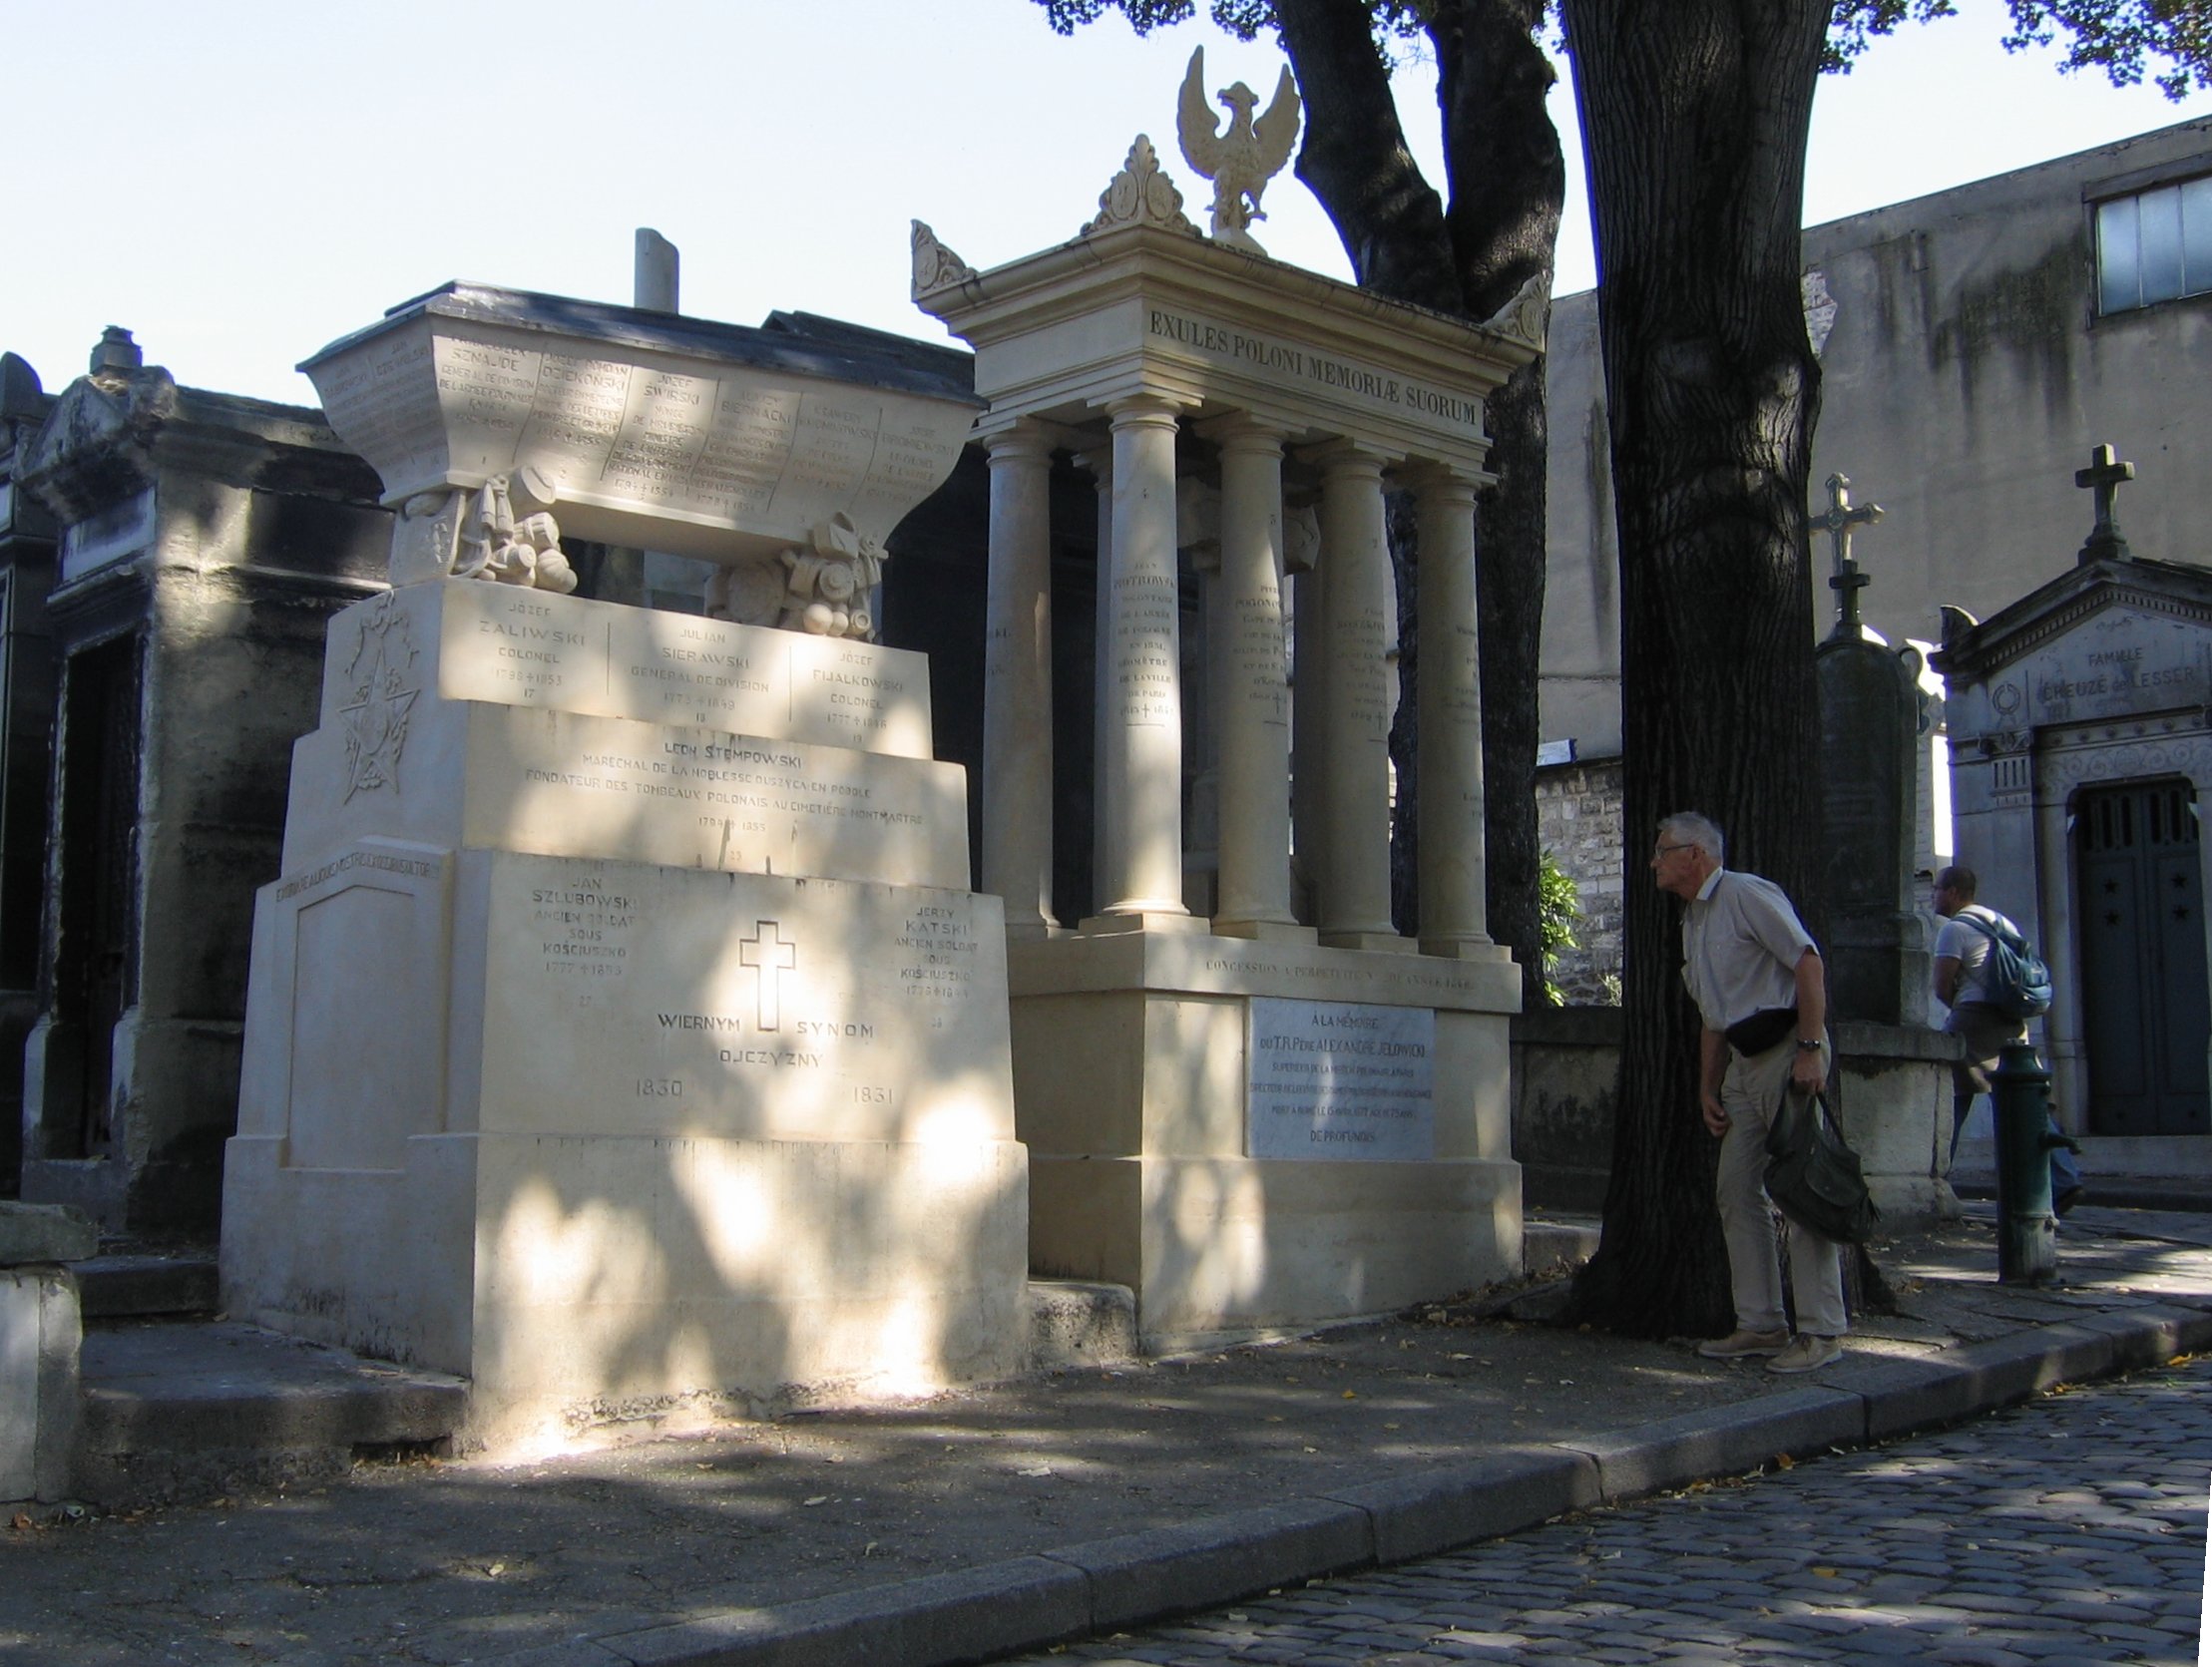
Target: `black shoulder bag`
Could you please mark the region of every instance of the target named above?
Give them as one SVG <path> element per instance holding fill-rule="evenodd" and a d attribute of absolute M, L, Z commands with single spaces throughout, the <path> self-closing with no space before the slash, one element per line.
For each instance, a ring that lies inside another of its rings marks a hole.
<path fill-rule="evenodd" d="M 1791 1222 L 1828 1238 L 1852 1244 L 1866 1241 L 1880 1215 L 1867 1187 L 1858 1155 L 1847 1145 L 1827 1109 L 1823 1094 L 1802 1095 L 1785 1081 L 1767 1136 L 1768 1162 L 1764 1178 L 1767 1194 Z"/>

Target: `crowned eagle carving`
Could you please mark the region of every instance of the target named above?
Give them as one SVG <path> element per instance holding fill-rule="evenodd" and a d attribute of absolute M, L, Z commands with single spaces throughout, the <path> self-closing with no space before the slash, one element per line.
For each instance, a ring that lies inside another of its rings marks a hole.
<path fill-rule="evenodd" d="M 1255 120 L 1256 94 L 1240 81 L 1216 95 L 1230 113 L 1226 128 L 1219 128 L 1204 91 L 1203 46 L 1194 50 L 1179 94 L 1178 136 L 1185 161 L 1200 176 L 1214 182 L 1211 232 L 1212 239 L 1256 253 L 1266 252 L 1247 230 L 1252 220 L 1266 217 L 1258 205 L 1267 182 L 1287 163 L 1298 137 L 1302 103 L 1289 68 L 1284 67 L 1268 110 Z"/>

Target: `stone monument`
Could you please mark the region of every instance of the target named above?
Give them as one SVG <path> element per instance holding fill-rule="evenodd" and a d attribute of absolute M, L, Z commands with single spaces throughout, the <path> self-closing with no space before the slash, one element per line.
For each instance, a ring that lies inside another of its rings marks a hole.
<path fill-rule="evenodd" d="M 919 370 L 865 382 L 807 343 L 662 313 L 457 285 L 410 302 L 306 362 L 337 431 L 376 468 L 395 511 L 390 590 L 331 622 L 318 726 L 294 751 L 281 878 L 258 893 L 238 1133 L 228 1146 L 221 1276 L 233 1316 L 471 1379 L 470 1439 L 504 1449 L 561 1441 L 591 1424 L 754 1410 L 781 1397 L 918 1391 L 1020 1368 L 1028 1169 L 1014 1132 L 1003 920 L 998 899 L 970 894 L 963 772 L 933 761 L 926 662 L 872 642 L 871 590 L 891 527 L 952 470 L 974 417 L 974 399 Z M 715 564 L 704 616 L 657 613 L 571 597 L 565 534 L 689 555 Z"/>
<path fill-rule="evenodd" d="M 1809 525 L 1830 535 L 1834 556 L 1830 585 L 1838 594 L 1837 624 L 1814 653 L 1822 736 L 1821 779 L 1828 852 L 1830 998 L 1837 1018 L 1895 1025 L 1919 1022 L 1926 1014 L 1929 972 L 1924 934 L 1914 895 L 1918 846 L 1917 761 L 1924 715 L 1920 651 L 1910 646 L 1897 650 L 1861 621 L 1859 595 L 1871 582 L 1852 555 L 1853 532 L 1882 518 L 1880 505 L 1853 506 L 1848 477 L 1829 476 L 1830 507 Z"/>
<path fill-rule="evenodd" d="M 1243 88 L 1224 95 L 1238 119 L 1207 155 L 1222 189 L 1212 239 L 1192 224 L 1143 136 L 1071 242 L 980 273 L 915 222 L 915 301 L 974 346 L 992 493 L 982 874 L 1008 907 L 1019 1128 L 1033 1155 L 1032 1270 L 1130 1285 L 1150 1345 L 1323 1322 L 1447 1294 L 1519 1268 L 1520 1177 L 1509 1151 L 1507 1016 L 1519 1007 L 1520 974 L 1486 932 L 1473 504 L 1486 479 L 1485 397 L 1542 349 L 1547 296 L 1534 286 L 1487 326 L 1413 308 L 1265 257 L 1243 228 L 1265 180 L 1222 146 L 1289 152 L 1281 93 L 1258 135 Z M 1097 910 L 1065 922 L 1055 908 L 1052 809 L 1033 788 L 1053 768 L 1050 478 L 1056 451 L 1096 476 L 1100 498 Z M 1395 697 L 1396 607 L 1383 519 L 1386 481 L 1413 489 L 1422 519 L 1420 935 L 1402 938 L 1391 921 L 1389 728 Z M 1185 478 L 1202 472 L 1219 498 L 1201 657 L 1214 684 L 1202 714 L 1185 708 L 1182 641 Z M 1211 725 L 1211 889 L 1187 874 L 1185 732 Z M 1319 504 L 1319 547 L 1303 575 L 1286 552 L 1286 492 Z M 1293 833 L 1311 904 L 1292 881 Z"/>

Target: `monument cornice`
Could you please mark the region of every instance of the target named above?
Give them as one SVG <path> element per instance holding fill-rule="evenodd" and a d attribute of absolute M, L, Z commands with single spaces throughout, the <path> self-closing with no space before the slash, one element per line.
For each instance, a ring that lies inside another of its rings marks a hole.
<path fill-rule="evenodd" d="M 1488 449 L 1482 410 L 1489 395 L 1541 349 L 1498 328 L 1401 303 L 1344 282 L 1157 225 L 1128 222 L 920 293 L 916 302 L 977 348 L 976 390 L 1000 409 L 1072 418 L 1103 400 L 1142 388 L 1196 401 L 1201 417 L 1242 409 L 1283 427 L 1293 442 L 1340 435 L 1364 439 L 1398 454 L 1479 470 Z"/>

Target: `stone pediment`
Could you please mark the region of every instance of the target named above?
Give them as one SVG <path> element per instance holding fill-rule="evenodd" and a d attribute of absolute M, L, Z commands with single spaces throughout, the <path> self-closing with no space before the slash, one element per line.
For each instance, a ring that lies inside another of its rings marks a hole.
<path fill-rule="evenodd" d="M 2212 569 L 2163 562 L 2134 560 L 2088 564 L 2070 571 L 1983 623 L 1950 630 L 1933 664 L 1952 681 L 1954 727 L 2015 731 L 2202 707 L 2212 698 Z"/>

